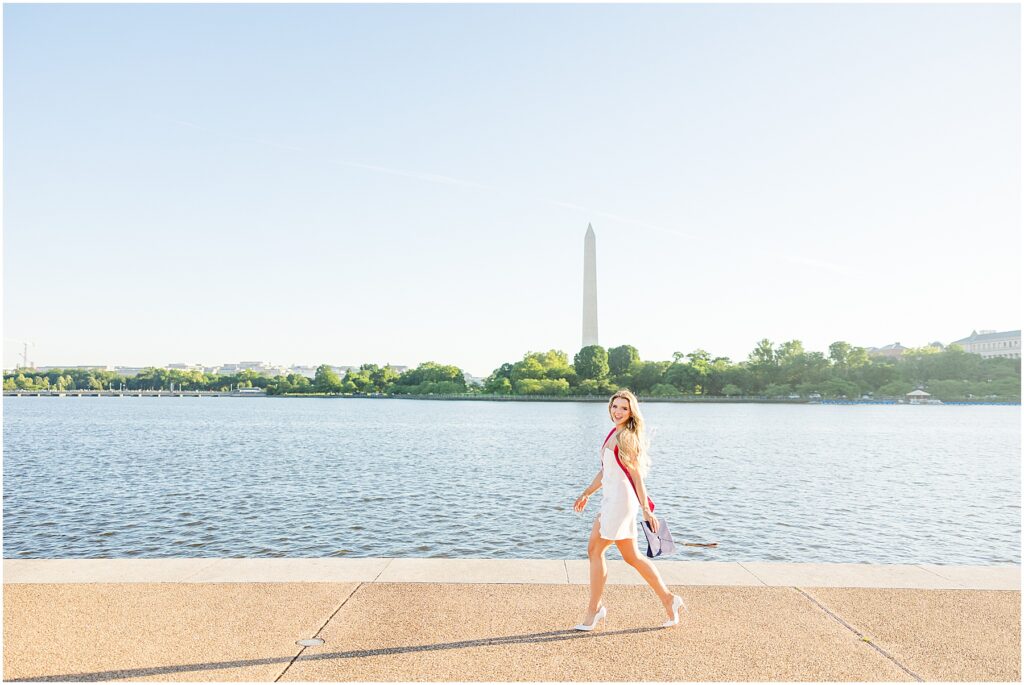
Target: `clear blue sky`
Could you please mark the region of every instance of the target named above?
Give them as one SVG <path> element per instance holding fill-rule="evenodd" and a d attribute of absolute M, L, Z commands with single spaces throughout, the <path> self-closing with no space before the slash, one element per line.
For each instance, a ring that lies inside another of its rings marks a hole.
<path fill-rule="evenodd" d="M 4 5 L 4 366 L 14 367 L 24 339 L 37 343 L 29 358 L 41 365 L 215 363 L 260 359 L 280 364 L 453 363 L 478 376 L 531 350 L 563 349 L 571 356 L 580 348 L 583 238 L 589 221 L 597 234 L 600 343 L 636 345 L 645 360 L 697 349 L 742 361 L 760 338 L 802 340 L 806 348 L 825 351 L 835 339 L 866 346 L 953 341 L 983 327 L 1000 330 L 1020 327 L 1020 9 L 1015 5 L 297 6 L 239 5 Z"/>

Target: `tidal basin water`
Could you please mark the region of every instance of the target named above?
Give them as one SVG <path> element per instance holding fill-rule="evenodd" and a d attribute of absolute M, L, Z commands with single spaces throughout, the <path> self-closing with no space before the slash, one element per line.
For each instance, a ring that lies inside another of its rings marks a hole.
<path fill-rule="evenodd" d="M 9 398 L 4 398 L 3 558 L 317 557 L 582 558 L 601 495 L 595 495 L 582 517 L 572 513 L 572 502 L 600 469 L 599 448 L 611 427 L 604 403 L 565 403 L 286 398 Z M 1020 406 L 872 406 L 642 403 L 653 436 L 648 486 L 659 514 L 667 518 L 677 542 L 718 543 L 718 548 L 682 547 L 674 558 L 691 560 L 972 564 L 1020 564 Z"/>

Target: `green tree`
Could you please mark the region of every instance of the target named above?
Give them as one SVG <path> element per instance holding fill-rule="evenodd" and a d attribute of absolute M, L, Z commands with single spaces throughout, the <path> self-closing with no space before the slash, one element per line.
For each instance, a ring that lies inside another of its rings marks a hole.
<path fill-rule="evenodd" d="M 341 391 L 342 381 L 334 370 L 328 364 L 321 364 L 316 370 L 314 377 L 313 386 L 317 392 L 332 393 L 336 393 Z"/>
<path fill-rule="evenodd" d="M 610 373 L 617 376 L 627 373 L 631 365 L 635 362 L 640 361 L 639 351 L 633 346 L 628 344 L 608 349 L 608 364 Z"/>
<path fill-rule="evenodd" d="M 505 377 L 494 377 L 492 376 L 487 378 L 484 385 L 484 392 L 489 394 L 508 395 L 512 393 L 512 384 L 509 378 Z"/>
<path fill-rule="evenodd" d="M 830 344 L 829 349 L 829 357 L 835 366 L 844 366 L 847 362 L 847 358 L 852 348 L 850 344 L 844 341 L 837 341 Z"/>
<path fill-rule="evenodd" d="M 512 390 L 512 376 L 513 364 L 509 363 L 504 363 L 493 371 L 484 381 L 484 392 L 488 394 L 511 394 Z"/>
<path fill-rule="evenodd" d="M 580 380 L 590 379 L 595 380 L 605 379 L 609 372 L 608 352 L 598 344 L 582 347 L 575 356 L 573 365 Z"/>
<path fill-rule="evenodd" d="M 701 348 L 687 355 L 690 367 L 693 369 L 693 375 L 697 381 L 694 387 L 694 394 L 705 394 L 706 380 L 710 372 L 711 364 L 711 358 L 709 353 Z"/>
<path fill-rule="evenodd" d="M 663 382 L 666 371 L 672 363 L 667 361 L 659 362 L 645 362 L 641 361 L 634 364 L 630 371 L 630 389 L 636 394 L 649 394 L 651 389 L 656 385 Z"/>
<path fill-rule="evenodd" d="M 650 396 L 659 397 L 674 396 L 679 394 L 679 392 L 673 385 L 666 383 L 660 383 L 655 385 L 650 389 L 649 394 Z"/>
<path fill-rule="evenodd" d="M 401 374 L 392 386 L 392 393 L 401 394 L 461 394 L 467 391 L 465 381 L 464 372 L 456 366 L 439 364 L 432 361 L 421 363 L 416 369 L 410 369 Z"/>
<path fill-rule="evenodd" d="M 915 389 L 914 385 L 906 382 L 897 380 L 886 384 L 878 388 L 875 394 L 880 397 L 892 397 L 901 398 Z"/>
<path fill-rule="evenodd" d="M 539 380 L 547 377 L 546 369 L 536 354 L 532 353 L 528 353 L 522 360 L 514 365 L 511 374 L 511 380 L 514 382 L 526 379 L 532 379 Z"/>
<path fill-rule="evenodd" d="M 870 364 L 870 357 L 865 348 L 857 346 L 851 349 L 847 355 L 846 362 L 852 371 Z"/>
<path fill-rule="evenodd" d="M 692 365 L 685 363 L 680 363 L 676 357 L 677 361 L 671 362 L 664 372 L 660 380 L 665 384 L 669 384 L 676 388 L 678 393 L 690 395 L 694 393 L 698 380 L 697 374 Z M 655 383 L 659 383 L 656 379 Z"/>
<path fill-rule="evenodd" d="M 373 382 L 370 377 L 370 371 L 363 369 L 358 370 L 354 369 L 349 369 L 341 383 L 341 389 L 351 387 L 354 389 L 349 392 L 370 393 L 375 392 L 375 387 Z"/>
<path fill-rule="evenodd" d="M 608 379 L 594 380 L 596 379 L 588 379 L 580 381 L 576 389 L 577 394 L 589 396 L 605 396 L 613 394 L 619 387 Z"/>
<path fill-rule="evenodd" d="M 784 365 L 800 359 L 806 353 L 800 340 L 791 340 L 781 344 L 775 354 L 777 360 L 780 365 Z"/>
<path fill-rule="evenodd" d="M 399 372 L 389 364 L 379 368 L 375 365 L 370 365 L 373 367 L 370 371 L 370 379 L 376 392 L 384 393 L 389 392 L 393 384 L 397 381 L 400 376 Z"/>
<path fill-rule="evenodd" d="M 519 381 L 528 379 L 537 380 L 555 380 L 564 379 L 571 387 L 577 380 L 576 372 L 568 362 L 566 352 L 552 349 L 545 352 L 527 352 L 521 360 L 513 364 L 507 362 L 494 370 L 484 383 L 484 392 L 490 394 L 518 394 Z M 530 385 L 520 387 L 536 387 Z"/>
<path fill-rule="evenodd" d="M 821 383 L 819 392 L 826 398 L 836 398 L 844 396 L 847 398 L 852 399 L 859 397 L 860 390 L 856 384 L 841 378 L 832 378 Z"/>
<path fill-rule="evenodd" d="M 754 386 L 753 390 L 759 391 L 776 381 L 778 366 L 778 362 L 773 344 L 769 339 L 763 338 L 757 345 L 748 358 L 747 366 L 751 372 Z"/>
<path fill-rule="evenodd" d="M 769 339 L 765 338 L 758 342 L 756 348 L 749 354 L 749 362 L 754 365 L 759 365 L 770 366 L 776 364 L 776 358 L 773 344 Z"/>
<path fill-rule="evenodd" d="M 792 393 L 792 389 L 789 385 L 785 384 L 772 383 L 766 387 L 763 394 L 768 397 L 775 398 L 784 397 Z"/>
<path fill-rule="evenodd" d="M 728 357 L 716 357 L 711 362 L 708 374 L 705 380 L 706 384 L 706 395 L 720 396 L 724 394 L 723 390 L 724 388 L 726 375 L 730 367 L 730 361 Z"/>
<path fill-rule="evenodd" d="M 536 379 L 526 378 L 517 382 L 515 388 L 517 394 L 530 395 L 554 395 L 558 396 L 567 394 L 569 389 L 569 384 L 567 380 L 563 379 Z"/>

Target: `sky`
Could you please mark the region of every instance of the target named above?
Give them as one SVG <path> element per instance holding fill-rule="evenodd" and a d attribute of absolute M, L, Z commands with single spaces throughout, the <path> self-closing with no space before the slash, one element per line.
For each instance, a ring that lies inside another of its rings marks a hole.
<path fill-rule="evenodd" d="M 946 344 L 981 329 L 1020 329 L 1020 16 L 1016 5 L 5 5 L 3 9 L 4 224 L 3 237 L 4 368 L 18 364 L 25 340 L 36 365 L 154 365 L 262 360 L 276 364 L 448 363 L 480 377 L 528 352 L 561 349 L 572 359 L 581 346 L 583 240 L 589 222 L 596 232 L 600 345 L 633 344 L 647 361 L 699 349 L 742 362 L 762 337 L 824 352 L 837 339 L 861 346 Z"/>

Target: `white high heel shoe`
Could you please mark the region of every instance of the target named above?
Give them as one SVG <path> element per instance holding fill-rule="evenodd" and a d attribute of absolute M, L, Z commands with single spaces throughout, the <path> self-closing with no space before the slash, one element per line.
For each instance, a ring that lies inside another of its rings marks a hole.
<path fill-rule="evenodd" d="M 682 598 L 677 595 L 673 595 L 674 598 L 672 607 L 673 615 L 673 619 L 666 621 L 661 626 L 665 628 L 677 625 L 679 622 L 679 615 L 680 609 L 688 612 L 688 608 L 685 604 Z"/>
<path fill-rule="evenodd" d="M 595 615 L 591 624 L 579 624 L 573 627 L 575 630 L 586 631 L 591 631 L 596 627 L 599 621 L 607 615 L 606 607 L 602 606 Z"/>

